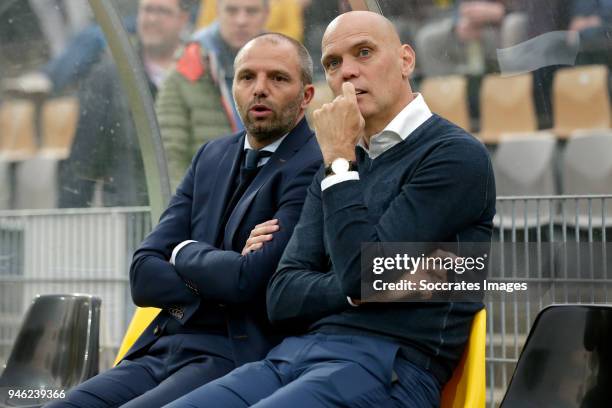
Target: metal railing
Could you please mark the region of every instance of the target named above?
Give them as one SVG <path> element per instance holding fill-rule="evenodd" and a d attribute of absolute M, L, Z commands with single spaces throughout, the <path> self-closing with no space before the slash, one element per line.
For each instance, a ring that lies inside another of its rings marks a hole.
<path fill-rule="evenodd" d="M 519 276 L 521 281 L 526 281 L 534 288 L 531 295 L 516 301 L 487 301 L 488 320 L 487 325 L 487 394 L 488 406 L 493 407 L 498 405 L 506 390 L 532 324 L 537 314 L 546 306 L 555 303 L 607 303 L 612 295 L 612 265 L 607 265 L 612 259 L 607 243 L 612 225 L 612 195 L 591 195 L 587 196 L 554 196 L 498 197 L 493 241 L 499 245 L 519 245 L 532 250 L 510 254 L 505 261 L 490 267 L 487 279 L 501 282 Z M 581 259 L 568 259 L 567 252 L 574 256 Z M 529 254 L 534 255 L 537 259 L 528 260 Z"/>

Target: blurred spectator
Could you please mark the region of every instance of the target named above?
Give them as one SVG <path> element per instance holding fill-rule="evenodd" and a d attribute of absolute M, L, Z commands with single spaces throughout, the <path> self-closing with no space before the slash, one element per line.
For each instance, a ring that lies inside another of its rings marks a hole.
<path fill-rule="evenodd" d="M 511 46 L 524 39 L 527 21 L 526 15 L 520 12 L 523 0 L 460 0 L 456 3 L 454 16 L 428 24 L 417 34 L 416 46 L 423 74 L 429 76 L 459 73 L 480 75 L 487 72 L 496 70 L 496 49 Z"/>
<path fill-rule="evenodd" d="M 96 183 L 102 181 L 102 204 L 108 206 L 145 205 L 148 201 L 142 161 L 127 101 L 122 90 L 115 64 L 108 54 L 92 71 L 79 91 L 80 115 L 70 156 L 61 173 L 59 207 L 80 207 L 92 205 Z M 151 92 L 154 96 L 174 62 L 173 56 L 180 45 L 180 36 L 188 21 L 188 0 L 140 0 L 137 21 L 137 35 L 134 40 L 143 64 Z"/>
<path fill-rule="evenodd" d="M 581 1 L 579 0 L 524 0 L 521 6 L 521 10 L 527 17 L 527 21 L 526 40 L 548 32 L 563 30 L 567 30 L 571 16 L 571 11 L 574 1 Z"/>
<path fill-rule="evenodd" d="M 91 17 L 88 4 L 80 0 L 29 0 L 30 5 L 36 14 L 49 45 L 52 57 L 56 57 L 64 48 L 69 38 L 87 26 Z"/>
<path fill-rule="evenodd" d="M 569 30 L 579 37 L 579 53 L 578 63 L 585 64 L 596 64 L 601 63 L 612 67 L 612 0 L 574 0 L 571 12 L 571 19 L 569 23 Z"/>
<path fill-rule="evenodd" d="M 21 76 L 3 81 L 4 88 L 29 93 L 41 92 L 46 93 L 50 92 L 59 93 L 63 92 L 65 88 L 73 85 L 87 76 L 95 64 L 100 61 L 107 45 L 104 33 L 98 24 L 90 24 L 78 32 L 70 39 L 65 48 L 37 71 L 28 73 Z M 115 4 L 118 14 L 123 17 L 123 25 L 128 34 L 136 34 L 136 14 L 138 6 L 138 0 L 117 0 Z M 189 0 L 191 20 L 195 19 L 197 13 L 196 0 Z M 191 31 L 187 25 L 182 36 L 187 36 Z M 79 0 L 79 5 L 89 11 L 86 4 Z"/>
<path fill-rule="evenodd" d="M 73 37 L 64 51 L 56 58 L 54 58 L 41 68 L 40 73 L 44 74 L 49 82 L 49 90 L 58 93 L 63 91 L 66 87 L 87 76 L 92 68 L 100 59 L 106 49 L 107 44 L 104 33 L 99 25 L 95 24 L 86 28 Z M 125 16 L 123 20 L 124 27 L 128 33 L 134 35 L 136 32 L 136 19 L 135 15 Z"/>
<path fill-rule="evenodd" d="M 233 62 L 237 52 L 246 42 L 262 32 L 268 15 L 268 0 L 218 0 L 218 18 L 212 25 L 194 34 L 192 43 L 187 46 L 177 64 L 176 69 L 170 73 L 167 80 L 161 90 L 157 103 L 157 113 L 165 149 L 172 189 L 176 188 L 201 144 L 212 138 L 242 129 L 242 125 L 231 95 L 231 89 L 234 75 Z"/>
<path fill-rule="evenodd" d="M 303 7 L 308 4 L 311 0 L 268 0 L 269 6 L 269 16 L 266 25 L 267 31 L 281 33 L 291 37 L 299 41 L 303 40 L 304 23 L 303 18 Z M 200 9 L 196 24 L 196 28 L 203 28 L 213 23 L 217 16 L 217 6 L 218 0 L 202 0 Z"/>

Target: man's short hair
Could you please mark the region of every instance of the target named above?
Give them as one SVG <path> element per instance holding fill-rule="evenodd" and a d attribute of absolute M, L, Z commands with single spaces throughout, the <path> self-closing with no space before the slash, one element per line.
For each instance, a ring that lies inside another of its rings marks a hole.
<path fill-rule="evenodd" d="M 284 34 L 275 32 L 264 32 L 252 38 L 249 42 L 259 39 L 262 39 L 273 44 L 278 44 L 282 41 L 289 42 L 294 47 L 297 52 L 300 64 L 301 76 L 301 80 L 304 85 L 312 84 L 313 80 L 313 61 L 308 51 L 302 43 Z M 237 61 L 241 53 L 242 49 L 241 50 L 236 57 L 235 61 Z"/>
<path fill-rule="evenodd" d="M 267 8 L 269 5 L 269 0 L 262 0 L 263 4 L 263 6 Z M 224 0 L 217 0 L 218 3 L 222 2 Z"/>

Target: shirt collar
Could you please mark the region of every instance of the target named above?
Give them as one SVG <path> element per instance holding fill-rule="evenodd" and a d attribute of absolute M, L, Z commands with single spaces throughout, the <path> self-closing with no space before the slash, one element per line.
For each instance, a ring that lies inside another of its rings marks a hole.
<path fill-rule="evenodd" d="M 261 148 L 260 150 L 269 151 L 273 153 L 276 151 L 282 142 L 287 136 L 289 134 L 285 134 L 285 135 L 278 139 L 274 142 Z M 245 135 L 243 150 L 252 149 L 253 149 L 249 142 L 248 137 L 249 136 Z"/>
<path fill-rule="evenodd" d="M 362 140 L 357 144 L 365 151 L 372 160 L 379 156 L 383 153 L 404 140 L 427 120 L 433 115 L 421 94 L 415 92 L 414 99 L 403 108 L 380 133 L 373 135 L 370 139 L 369 148 L 366 148 Z"/>

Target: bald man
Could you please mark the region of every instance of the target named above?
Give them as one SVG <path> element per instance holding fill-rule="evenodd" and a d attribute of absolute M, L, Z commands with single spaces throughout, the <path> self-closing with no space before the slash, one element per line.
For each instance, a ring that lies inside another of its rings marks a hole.
<path fill-rule="evenodd" d="M 322 40 L 322 61 L 328 83 L 337 98 L 314 113 L 314 125 L 325 163 L 308 191 L 302 214 L 275 273 L 269 282 L 267 294 L 268 317 L 274 324 L 302 335 L 290 337 L 269 352 L 264 361 L 248 364 L 174 402 L 171 407 L 389 407 L 439 407 L 441 388 L 450 377 L 462 353 L 474 314 L 483 307 L 481 303 L 373 303 L 361 299 L 360 250 L 363 242 L 490 242 L 495 202 L 493 173 L 486 149 L 467 132 L 431 112 L 422 96 L 412 92 L 409 79 L 415 67 L 415 53 L 409 45 L 402 45 L 392 24 L 380 15 L 369 12 L 350 12 L 337 17 L 328 27 Z"/>

